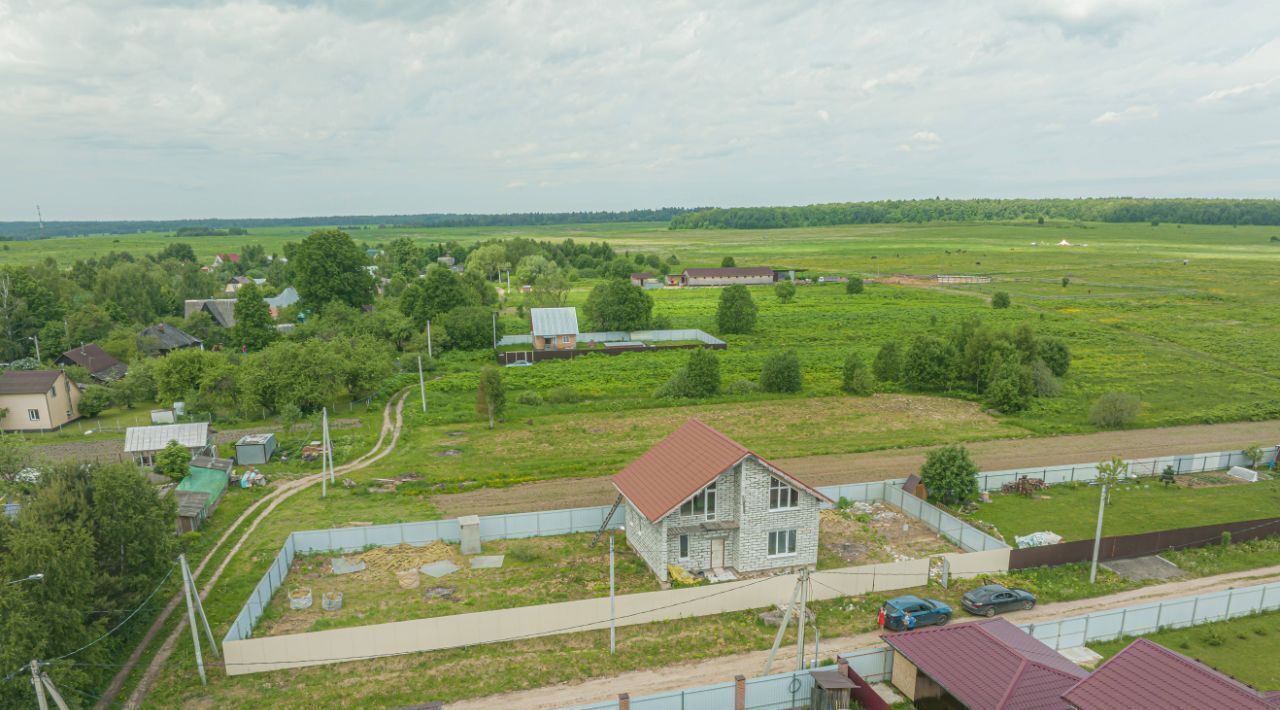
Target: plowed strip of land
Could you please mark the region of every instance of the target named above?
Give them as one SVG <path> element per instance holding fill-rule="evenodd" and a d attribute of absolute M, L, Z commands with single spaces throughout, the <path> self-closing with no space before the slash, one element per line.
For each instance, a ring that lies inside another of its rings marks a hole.
<path fill-rule="evenodd" d="M 1280 442 L 1280 421 L 1266 421 L 1184 426 L 1035 438 L 987 440 L 966 445 L 980 470 L 988 471 L 1094 462 L 1116 455 L 1126 458 L 1137 458 L 1241 449 L 1254 444 L 1271 445 Z M 519 485 L 504 489 L 488 489 L 436 496 L 432 502 L 448 517 L 471 514 L 486 515 L 610 504 L 617 495 L 608 477 L 553 480 Z M 841 454 L 773 460 L 782 468 L 816 486 L 904 477 L 919 469 L 930 446 L 848 454 Z"/>

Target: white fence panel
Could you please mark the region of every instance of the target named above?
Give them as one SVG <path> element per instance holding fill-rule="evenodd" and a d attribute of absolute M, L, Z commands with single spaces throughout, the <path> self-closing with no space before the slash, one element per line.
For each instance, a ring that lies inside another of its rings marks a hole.
<path fill-rule="evenodd" d="M 745 684 L 745 705 L 748 710 L 784 710 L 796 707 L 808 706 L 809 695 L 814 683 L 809 671 L 802 671 L 749 679 Z M 733 708 L 731 696 L 729 704 L 717 708 Z"/>

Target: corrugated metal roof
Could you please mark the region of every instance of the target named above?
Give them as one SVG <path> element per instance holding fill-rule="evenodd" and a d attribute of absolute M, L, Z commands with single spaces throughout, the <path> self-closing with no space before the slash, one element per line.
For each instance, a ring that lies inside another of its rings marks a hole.
<path fill-rule="evenodd" d="M 714 277 L 718 278 L 731 277 L 773 277 L 774 271 L 768 267 L 743 267 L 739 268 L 687 268 L 684 273 L 686 277 L 697 278 L 709 278 Z"/>
<path fill-rule="evenodd" d="M 563 307 L 559 308 L 530 308 L 533 335 L 543 336 L 554 335 L 577 334 L 579 330 L 575 307 Z"/>
<path fill-rule="evenodd" d="M 172 350 L 200 344 L 200 340 L 171 325 L 160 323 L 149 326 L 142 331 L 139 336 L 156 338 L 164 350 Z"/>
<path fill-rule="evenodd" d="M 43 394 L 53 387 L 62 372 L 58 370 L 40 370 L 28 371 L 12 370 L 0 373 L 0 395 L 7 394 Z"/>
<path fill-rule="evenodd" d="M 190 423 L 134 427 L 129 427 L 126 431 L 125 452 L 132 453 L 161 450 L 170 441 L 177 441 L 188 449 L 207 446 L 209 438 L 209 422 Z"/>
<path fill-rule="evenodd" d="M 722 473 L 747 456 L 753 456 L 788 481 L 822 500 L 829 500 L 810 486 L 787 474 L 723 434 L 696 419 L 692 419 L 651 448 L 613 477 L 614 486 L 651 522 L 658 521 Z"/>
<path fill-rule="evenodd" d="M 1084 710 L 1123 708 L 1130 710 L 1197 710 L 1203 708 L 1230 708 L 1242 710 L 1271 710 L 1276 707 L 1262 693 L 1208 666 L 1140 637 L 1062 695 L 1073 706 Z"/>
<path fill-rule="evenodd" d="M 105 379 L 119 377 L 124 375 L 127 367 L 117 359 L 107 353 L 94 343 L 87 343 L 63 352 L 59 359 L 84 367 L 91 375 Z"/>
<path fill-rule="evenodd" d="M 1084 670 L 1006 620 L 998 618 L 942 627 L 932 627 L 883 637 L 886 642 L 968 708 L 975 710 L 1027 709 L 1032 710 L 1065 710 L 1069 707 L 1061 695 L 1088 674 Z"/>
<path fill-rule="evenodd" d="M 293 286 L 289 286 L 282 290 L 278 295 L 264 299 L 270 307 L 280 309 L 295 304 L 300 300 L 300 296 Z"/>
<path fill-rule="evenodd" d="M 206 456 L 194 456 L 191 460 L 190 467 L 222 472 L 224 474 L 228 474 L 234 469 L 234 461 L 230 459 L 224 459 Z"/>

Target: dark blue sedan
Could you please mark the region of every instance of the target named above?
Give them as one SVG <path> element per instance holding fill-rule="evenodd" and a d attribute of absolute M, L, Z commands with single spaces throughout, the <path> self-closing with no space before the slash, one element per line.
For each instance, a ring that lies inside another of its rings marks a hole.
<path fill-rule="evenodd" d="M 908 630 L 930 625 L 944 625 L 950 620 L 952 613 L 951 607 L 942 601 L 931 599 L 923 599 L 910 594 L 888 600 L 881 608 L 878 621 L 880 626 L 887 630 L 894 631 Z"/>
<path fill-rule="evenodd" d="M 1015 610 L 1028 610 L 1034 607 L 1036 603 L 1036 597 L 1025 590 L 1017 589 L 1010 589 L 1000 585 L 991 584 L 978 587 L 964 594 L 961 600 L 962 607 L 967 611 L 973 614 L 991 617 L 998 613 Z"/>

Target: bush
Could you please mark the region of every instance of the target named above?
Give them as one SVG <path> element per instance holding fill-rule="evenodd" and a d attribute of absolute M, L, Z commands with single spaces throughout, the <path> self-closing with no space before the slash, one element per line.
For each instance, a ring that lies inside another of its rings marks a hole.
<path fill-rule="evenodd" d="M 872 394 L 874 390 L 874 379 L 869 369 L 860 356 L 855 353 L 850 353 L 844 362 L 842 387 L 845 392 L 856 395 L 865 396 Z"/>
<path fill-rule="evenodd" d="M 921 480 L 931 495 L 950 503 L 962 503 L 978 496 L 979 492 L 978 477 L 978 469 L 971 459 L 965 447 L 961 445 L 947 445 L 928 452 L 921 470 Z"/>
<path fill-rule="evenodd" d="M 922 391 L 935 391 L 944 389 L 948 383 L 951 364 L 954 358 L 954 350 L 948 342 L 936 337 L 928 336 L 917 336 L 908 351 L 902 369 L 902 380 L 910 388 Z"/>
<path fill-rule="evenodd" d="M 168 477 L 175 481 L 181 481 L 189 472 L 189 467 L 192 456 L 189 450 L 177 441 L 171 441 L 155 456 L 155 472 Z"/>
<path fill-rule="evenodd" d="M 888 342 L 881 346 L 873 362 L 873 371 L 876 379 L 883 382 L 897 382 L 901 376 L 902 360 L 900 349 L 896 342 Z"/>
<path fill-rule="evenodd" d="M 995 293 L 992 298 L 991 304 L 993 309 L 1008 309 L 1011 303 L 1011 298 L 1007 292 L 1000 291 Z"/>
<path fill-rule="evenodd" d="M 793 301 L 796 293 L 796 288 L 795 284 L 789 281 L 781 281 L 775 285 L 775 293 L 780 303 L 787 304 Z"/>
<path fill-rule="evenodd" d="M 716 318 L 720 332 L 724 334 L 745 334 L 750 333 L 754 330 L 757 314 L 757 308 L 750 293 L 744 285 L 731 285 L 722 290 L 718 305 Z"/>
<path fill-rule="evenodd" d="M 801 391 L 803 381 L 799 359 L 795 352 L 789 351 L 771 353 L 766 359 L 762 371 L 760 382 L 761 387 L 765 392 L 786 393 L 792 393 Z"/>
<path fill-rule="evenodd" d="M 524 405 L 537 406 L 542 405 L 544 401 L 542 396 L 538 392 L 531 390 L 526 390 L 519 393 L 516 398 L 517 403 Z"/>
<path fill-rule="evenodd" d="M 1029 406 L 1035 386 L 1031 368 L 1021 364 L 1015 359 L 1010 358 L 1001 363 L 995 370 L 995 374 L 988 386 L 986 394 L 986 404 L 990 407 L 1006 414 L 1023 411 Z"/>
<path fill-rule="evenodd" d="M 1123 392 L 1110 392 L 1103 395 L 1093 404 L 1088 415 L 1089 424 L 1102 428 L 1119 428 L 1132 424 L 1138 417 L 1141 407 L 1141 401 L 1137 396 Z"/>
<path fill-rule="evenodd" d="M 1051 337 L 1045 337 L 1037 340 L 1036 345 L 1036 354 L 1044 361 L 1054 376 L 1061 377 L 1068 372 L 1070 365 L 1070 352 L 1069 347 L 1065 341 L 1059 338 Z"/>
<path fill-rule="evenodd" d="M 672 322 L 670 317 L 665 314 L 658 314 L 652 318 L 652 328 L 656 330 L 667 330 L 672 329 Z"/>
<path fill-rule="evenodd" d="M 760 385 L 756 382 L 748 380 L 735 380 L 725 388 L 726 393 L 733 395 L 738 395 L 751 394 L 760 391 Z"/>
<path fill-rule="evenodd" d="M 571 386 L 565 385 L 550 388 L 543 396 L 545 402 L 553 404 L 568 404 L 580 402 L 584 397 L 576 389 Z"/>
<path fill-rule="evenodd" d="M 720 375 L 718 359 L 711 350 L 696 349 L 691 351 L 685 366 L 666 383 L 655 392 L 655 397 L 681 397 L 698 398 L 712 396 L 720 390 Z"/>
<path fill-rule="evenodd" d="M 455 348 L 465 350 L 475 350 L 493 347 L 495 332 L 492 311 L 482 306 L 462 306 L 444 313 L 439 319 L 447 335 L 449 344 Z M 504 333 L 504 325 L 502 320 L 498 318 L 496 328 L 496 337 L 501 338 Z"/>
<path fill-rule="evenodd" d="M 584 313 L 593 326 L 603 331 L 628 331 L 646 329 L 650 324 L 653 301 L 650 295 L 641 288 L 630 283 L 624 274 L 622 278 L 611 280 L 596 286 L 591 291 L 583 308 Z"/>
<path fill-rule="evenodd" d="M 845 290 L 847 294 L 860 294 L 864 292 L 864 282 L 861 277 L 851 276 L 846 283 Z"/>
<path fill-rule="evenodd" d="M 93 418 L 110 407 L 112 398 L 110 390 L 100 386 L 90 386 L 83 394 L 78 408 L 81 415 Z"/>
<path fill-rule="evenodd" d="M 1031 371 L 1034 395 L 1038 397 L 1053 397 L 1059 395 L 1062 386 L 1048 366 L 1042 360 L 1036 359 L 1031 366 Z"/>

